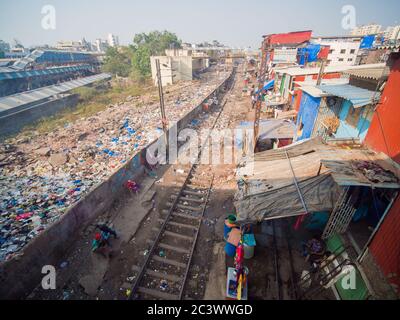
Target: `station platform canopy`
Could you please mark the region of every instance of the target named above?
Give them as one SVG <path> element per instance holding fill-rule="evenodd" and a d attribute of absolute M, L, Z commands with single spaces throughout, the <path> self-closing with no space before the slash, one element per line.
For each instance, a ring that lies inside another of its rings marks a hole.
<path fill-rule="evenodd" d="M 37 89 L 0 98 L 0 116 L 11 113 L 17 111 L 20 107 L 47 99 L 58 94 L 65 93 L 73 89 L 93 83 L 97 81 L 105 80 L 111 78 L 111 75 L 106 73 L 99 74 L 74 80 L 65 82 L 60 84 L 49 86 Z"/>

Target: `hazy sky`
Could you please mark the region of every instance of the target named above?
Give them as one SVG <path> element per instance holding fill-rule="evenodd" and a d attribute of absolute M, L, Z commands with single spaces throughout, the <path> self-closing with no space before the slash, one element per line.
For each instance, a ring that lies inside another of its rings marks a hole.
<path fill-rule="evenodd" d="M 57 40 L 78 40 L 84 37 L 92 42 L 97 38 L 105 38 L 109 32 L 118 35 L 122 44 L 127 44 L 131 42 L 135 33 L 166 29 L 175 33 L 185 42 L 197 42 L 217 40 L 227 45 L 258 48 L 263 34 L 311 29 L 315 35 L 341 35 L 349 33 L 341 28 L 342 15 L 341 10 L 344 5 L 353 5 L 356 9 L 357 24 L 376 22 L 384 26 L 400 24 L 400 0 L 265 0 L 154 0 L 11 0 L 0 0 L 0 39 L 10 42 L 15 38 L 22 42 L 25 46 L 44 44 L 55 44 Z M 43 5 L 53 5 L 56 10 L 56 30 L 44 30 L 41 26 L 42 16 L 41 12 Z"/>

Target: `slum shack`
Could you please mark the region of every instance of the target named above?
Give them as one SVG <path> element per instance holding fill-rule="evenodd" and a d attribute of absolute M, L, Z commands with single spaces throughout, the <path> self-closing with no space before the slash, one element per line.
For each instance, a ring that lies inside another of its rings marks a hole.
<path fill-rule="evenodd" d="M 302 141 L 280 149 L 266 151 L 255 154 L 254 158 L 244 159 L 237 169 L 238 186 L 235 198 L 237 226 L 251 226 L 257 243 L 254 260 L 263 255 L 265 251 L 277 252 L 280 237 L 290 237 L 291 246 L 285 249 L 286 258 L 291 264 L 290 284 L 287 289 L 288 298 L 303 299 L 321 298 L 326 293 L 327 298 L 354 299 L 366 299 L 370 296 L 369 283 L 370 277 L 359 262 L 366 248 L 369 239 L 396 195 L 400 187 L 400 168 L 386 154 L 374 152 L 350 141 L 330 140 L 324 143 L 321 138 Z M 348 274 L 353 274 L 358 283 L 357 290 L 344 290 L 341 279 Z M 250 267 L 257 262 L 248 262 L 247 267 L 250 274 L 256 271 Z M 277 255 L 269 257 L 278 261 Z M 281 268 L 276 261 L 275 269 Z M 286 282 L 280 278 L 281 284 Z M 278 270 L 277 275 L 283 272 Z"/>

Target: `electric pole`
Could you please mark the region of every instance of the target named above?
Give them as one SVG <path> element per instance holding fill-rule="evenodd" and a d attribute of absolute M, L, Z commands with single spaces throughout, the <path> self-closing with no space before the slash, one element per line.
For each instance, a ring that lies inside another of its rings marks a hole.
<path fill-rule="evenodd" d="M 322 59 L 320 68 L 317 80 L 317 85 L 319 86 L 321 83 L 322 82 L 325 69 L 326 63 L 326 59 Z"/>
<path fill-rule="evenodd" d="M 159 59 L 156 59 L 155 62 L 156 63 L 158 90 L 159 90 L 160 108 L 162 123 L 165 138 L 166 154 L 166 161 L 168 161 L 168 133 L 167 120 L 165 110 L 164 100 L 162 84 L 161 72 Z"/>

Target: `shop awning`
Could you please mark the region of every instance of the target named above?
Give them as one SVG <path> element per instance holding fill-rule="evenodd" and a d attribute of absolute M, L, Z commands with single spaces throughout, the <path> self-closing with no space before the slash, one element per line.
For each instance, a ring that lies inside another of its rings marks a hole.
<path fill-rule="evenodd" d="M 318 88 L 327 94 L 334 96 L 340 97 L 344 99 L 348 100 L 352 103 L 355 108 L 362 107 L 377 101 L 379 101 L 380 93 L 361 88 L 347 84 L 343 84 L 341 85 L 321 85 L 316 87 Z"/>

